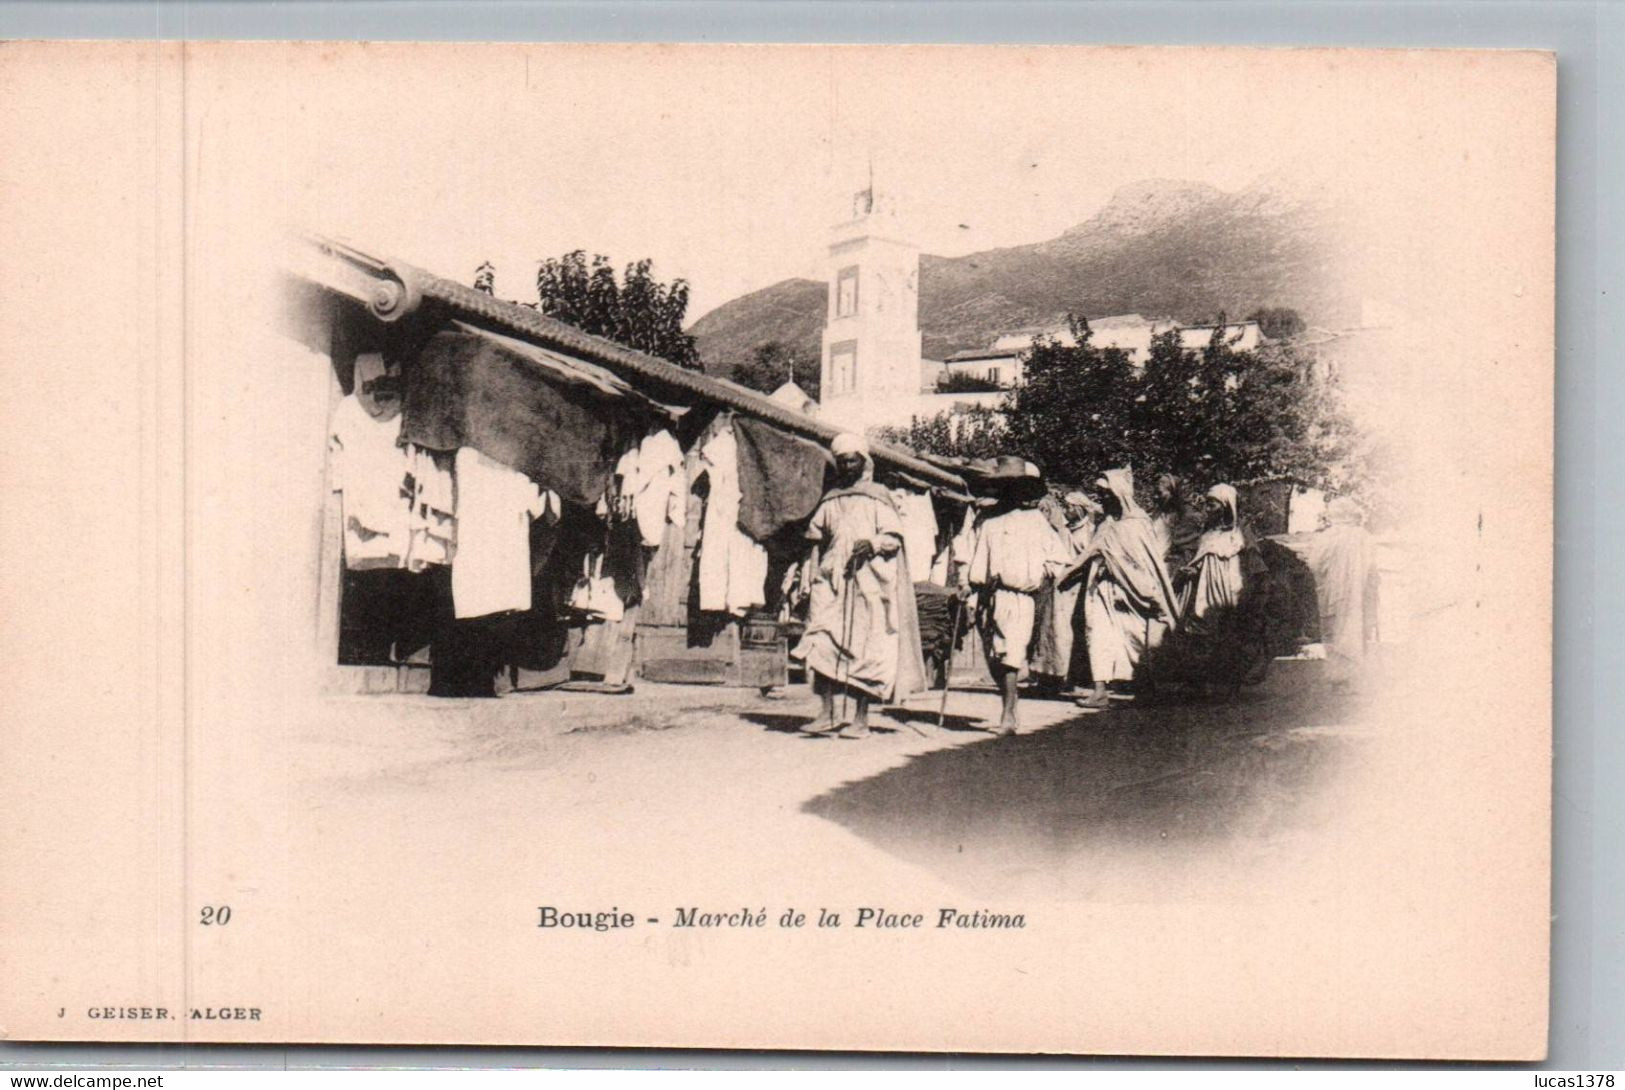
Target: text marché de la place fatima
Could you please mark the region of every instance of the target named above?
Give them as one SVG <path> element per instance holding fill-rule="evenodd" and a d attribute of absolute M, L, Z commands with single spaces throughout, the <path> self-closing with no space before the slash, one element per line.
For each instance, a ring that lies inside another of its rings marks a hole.
<path fill-rule="evenodd" d="M 805 911 L 793 907 L 771 911 L 766 907 L 716 911 L 693 906 L 677 908 L 669 921 L 657 916 L 644 916 L 614 907 L 608 910 L 577 910 L 544 905 L 538 907 L 538 928 L 601 932 L 628 929 L 641 925 L 691 929 L 734 930 L 794 930 L 804 928 L 886 930 L 993 930 L 1026 928 L 1025 914 L 942 906 L 928 911 L 902 911 L 881 907 L 831 908 L 821 907 Z"/>

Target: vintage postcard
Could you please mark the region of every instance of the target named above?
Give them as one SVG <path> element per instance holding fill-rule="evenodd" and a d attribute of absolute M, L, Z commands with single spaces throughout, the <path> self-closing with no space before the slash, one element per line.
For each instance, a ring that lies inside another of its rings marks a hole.
<path fill-rule="evenodd" d="M 1548 996 L 1555 58 L 1535 52 L 1288 49 L 15 42 L 0 47 L 0 317 L 4 708 L 0 712 L 0 1036 L 20 1040 L 413 1043 L 1533 1060 L 1545 1055 Z"/>

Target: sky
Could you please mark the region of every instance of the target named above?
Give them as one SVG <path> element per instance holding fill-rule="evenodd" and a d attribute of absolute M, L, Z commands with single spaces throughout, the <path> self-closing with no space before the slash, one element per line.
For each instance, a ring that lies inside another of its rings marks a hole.
<path fill-rule="evenodd" d="M 649 256 L 659 278 L 685 277 L 691 284 L 690 320 L 739 295 L 794 276 L 821 278 L 829 231 L 870 177 L 895 200 L 904 232 L 927 253 L 951 255 L 1048 239 L 1096 213 L 1121 185 L 1152 177 L 1203 182 L 1231 191 L 1260 178 L 1304 174 L 1292 153 L 1294 125 L 1309 125 L 1322 137 L 1326 115 L 1298 112 L 1263 126 L 1238 122 L 1256 102 L 1256 75 L 1248 66 L 1204 65 L 1202 78 L 1165 63 L 1148 74 L 1145 55 L 1120 51 L 758 47 L 515 47 L 490 50 L 375 46 L 345 57 L 342 72 L 323 68 L 321 79 L 300 78 L 298 64 L 261 74 L 281 84 L 271 105 L 295 139 L 268 143 L 264 154 L 289 180 L 279 217 L 467 282 L 484 259 L 496 265 L 498 295 L 529 300 L 538 260 L 577 248 L 609 255 L 618 265 Z M 202 127 L 245 123 L 222 106 Z"/>

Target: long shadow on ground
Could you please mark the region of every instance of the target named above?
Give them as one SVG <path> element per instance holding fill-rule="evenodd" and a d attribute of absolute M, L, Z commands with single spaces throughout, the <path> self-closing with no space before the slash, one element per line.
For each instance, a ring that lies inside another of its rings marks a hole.
<path fill-rule="evenodd" d="M 842 785 L 803 804 L 804 811 L 837 823 L 890 854 L 926 867 L 952 883 L 998 887 L 1020 876 L 1040 875 L 1045 888 L 1101 892 L 1102 866 L 1143 870 L 1148 861 L 1184 866 L 1201 857 L 1245 858 L 1260 845 L 1291 836 L 1325 808 L 1311 805 L 1329 774 L 1361 734 L 1346 727 L 1355 712 L 1349 700 L 1322 687 L 1311 670 L 1288 669 L 1228 704 L 1179 702 L 1080 715 L 1042 731 L 937 749 L 870 778 Z"/>

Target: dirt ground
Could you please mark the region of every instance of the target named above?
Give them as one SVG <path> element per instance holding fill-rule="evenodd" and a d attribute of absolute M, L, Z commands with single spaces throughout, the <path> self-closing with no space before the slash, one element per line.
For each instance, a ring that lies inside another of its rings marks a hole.
<path fill-rule="evenodd" d="M 496 867 L 591 874 L 595 857 L 613 861 L 615 873 L 668 872 L 675 853 L 689 853 L 714 887 L 792 888 L 807 868 L 840 867 L 844 877 L 914 871 L 922 882 L 976 894 L 1122 902 L 1247 896 L 1249 877 L 1317 851 L 1315 833 L 1338 809 L 1340 775 L 1361 752 L 1366 734 L 1352 722 L 1356 709 L 1321 683 L 1318 662 L 1280 661 L 1263 684 L 1222 705 L 1181 693 L 1154 704 L 1091 713 L 1063 700 L 1023 699 L 1021 733 L 1001 739 L 985 730 L 998 713 L 990 692 L 954 692 L 939 728 L 935 693 L 878 714 L 873 737 L 855 740 L 804 735 L 816 701 L 799 685 L 769 699 L 754 691 L 642 683 L 629 695 L 538 693 L 485 701 L 450 701 L 411 696 L 344 697 L 302 733 L 294 770 L 309 808 L 334 824 L 402 825 L 420 830 L 399 843 L 403 856 L 460 851 Z"/>

